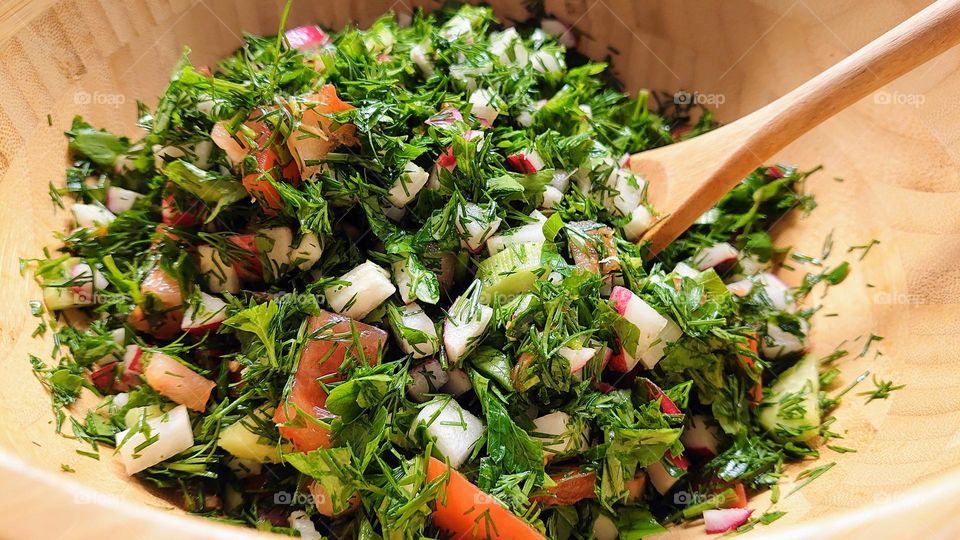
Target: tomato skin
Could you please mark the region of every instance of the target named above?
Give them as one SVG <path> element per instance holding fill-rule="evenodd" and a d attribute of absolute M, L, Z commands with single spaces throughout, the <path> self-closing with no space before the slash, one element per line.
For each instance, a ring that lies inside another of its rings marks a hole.
<path fill-rule="evenodd" d="M 597 476 L 595 471 L 581 472 L 578 467 L 564 473 L 550 476 L 556 485 L 547 489 L 548 494 L 532 497 L 531 499 L 548 506 L 564 505 L 562 506 L 572 505 L 584 499 L 592 499 L 596 497 L 595 488 Z"/>
<path fill-rule="evenodd" d="M 258 201 L 268 215 L 275 215 L 282 207 L 282 200 L 277 190 L 270 182 L 268 178 L 274 178 L 273 169 L 277 162 L 277 154 L 270 148 L 254 153 L 258 171 L 243 176 L 242 183 L 247 192 Z"/>
<path fill-rule="evenodd" d="M 748 341 L 746 345 L 738 345 L 738 348 L 747 353 L 748 351 L 754 355 L 758 354 L 758 338 L 756 332 L 752 331 L 747 333 Z M 762 381 L 758 380 L 749 392 L 750 396 L 750 402 L 751 406 L 755 407 L 759 405 L 763 398 L 763 390 Z M 738 354 L 738 358 L 747 371 L 756 369 L 753 357 L 749 354 Z"/>
<path fill-rule="evenodd" d="M 322 378 L 323 382 L 334 382 L 344 379 L 338 372 L 348 353 L 352 353 L 353 345 L 349 336 L 354 326 L 359 336 L 359 342 L 364 358 L 372 364 L 376 362 L 387 338 L 386 332 L 378 328 L 323 310 L 320 315 L 311 317 L 308 322 L 308 332 L 313 333 L 318 332 L 319 339 L 309 341 L 302 353 L 287 402 L 277 407 L 273 420 L 280 425 L 296 418 L 298 408 L 318 419 L 328 419 L 333 416 L 324 409 L 327 394 L 317 381 Z M 308 451 L 321 447 L 331 447 L 329 430 L 306 419 L 295 426 L 279 426 L 280 434 L 292 441 L 297 451 Z"/>
<path fill-rule="evenodd" d="M 512 540 L 541 539 L 545 540 L 545 536 L 515 515 L 456 471 L 440 460 L 430 457 L 427 466 L 426 480 L 431 482 L 449 473 L 439 496 L 435 502 L 436 508 L 432 515 L 434 523 L 440 528 L 453 534 L 454 539 L 507 539 Z"/>

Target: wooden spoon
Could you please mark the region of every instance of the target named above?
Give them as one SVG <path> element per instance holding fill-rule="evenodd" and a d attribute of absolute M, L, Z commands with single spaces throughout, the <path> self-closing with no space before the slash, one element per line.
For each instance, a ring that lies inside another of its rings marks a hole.
<path fill-rule="evenodd" d="M 743 178 L 795 139 L 865 96 L 938 55 L 960 42 L 960 0 L 940 0 L 929 6 L 832 67 L 770 104 L 736 121 L 700 136 L 675 144 L 631 155 L 629 167 L 647 179 L 650 203 L 662 217 L 644 236 L 641 241 L 649 240 L 654 255 L 675 239 L 716 203 Z"/>

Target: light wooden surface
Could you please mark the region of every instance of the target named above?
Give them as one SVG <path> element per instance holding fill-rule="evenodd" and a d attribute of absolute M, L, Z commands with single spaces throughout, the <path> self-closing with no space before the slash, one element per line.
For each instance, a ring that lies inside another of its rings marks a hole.
<path fill-rule="evenodd" d="M 855 357 L 868 333 L 883 334 L 882 356 L 844 359 L 842 385 L 866 369 L 909 386 L 887 400 L 866 405 L 853 394 L 838 413 L 837 429 L 858 452 L 838 456 L 825 449 L 823 461 L 837 461 L 833 470 L 777 506 L 789 514 L 770 527 L 759 528 L 748 536 L 785 538 L 912 537 L 956 538 L 960 503 L 960 309 L 960 105 L 959 54 L 954 50 L 854 105 L 780 152 L 776 159 L 808 167 L 823 163 L 826 169 L 809 180 L 821 206 L 808 218 L 793 220 L 779 228 L 781 240 L 811 254 L 819 253 L 823 237 L 833 230 L 835 261 L 845 256 L 847 247 L 877 238 L 881 241 L 843 284 L 831 291 L 814 323 L 814 353 L 826 354 L 844 340 Z M 80 446 L 53 434 L 48 399 L 29 371 L 28 352 L 46 358 L 51 340 L 30 338 L 36 323 L 28 314 L 26 301 L 39 297 L 36 287 L 19 276 L 17 258 L 36 255 L 64 215 L 54 213 L 47 196 L 47 182 L 61 180 L 66 163 L 63 133 L 74 114 L 83 114 L 94 124 L 135 134 L 136 98 L 153 104 L 184 44 L 191 45 L 196 64 L 212 62 L 238 45 L 242 30 L 264 34 L 275 30 L 281 2 L 209 0 L 27 0 L 0 2 L 0 190 L 0 274 L 3 308 L 0 312 L 0 374 L 0 537 L 95 538 L 112 535 L 211 539 L 229 534 L 207 522 L 179 517 L 171 504 L 124 477 L 106 450 L 98 462 L 75 454 Z M 581 49 L 598 59 L 615 52 L 614 66 L 629 88 L 687 89 L 711 99 L 720 118 L 728 122 L 766 105 L 920 10 L 925 2 L 912 0 L 759 0 L 640 2 L 625 0 L 548 0 L 546 8 L 581 31 Z M 354 19 L 364 23 L 390 8 L 405 9 L 405 3 L 382 2 L 296 2 L 291 18 L 293 24 L 318 20 L 335 27 Z M 671 531 L 671 537 L 700 537 L 702 527 Z M 77 489 L 91 489 L 103 496 L 73 500 Z M 494 2 L 509 7 L 500 16 L 519 16 L 519 3 Z M 750 505 L 762 512 L 767 502 L 759 496 Z M 790 478 L 813 463 L 788 468 Z M 61 463 L 75 468 L 76 474 L 60 472 Z"/>
<path fill-rule="evenodd" d="M 917 68 L 960 42 L 960 0 L 939 0 L 779 99 L 746 116 L 704 135 L 680 143 L 631 155 L 630 167 L 648 181 L 650 201 L 662 217 L 641 239 L 650 242 L 651 253 L 657 253 L 678 237 L 743 178 L 793 141 L 844 109 L 908 72 Z"/>

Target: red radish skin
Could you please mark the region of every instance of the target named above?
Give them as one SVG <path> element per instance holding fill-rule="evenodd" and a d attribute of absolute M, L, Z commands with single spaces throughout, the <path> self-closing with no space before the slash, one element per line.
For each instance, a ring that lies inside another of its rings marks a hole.
<path fill-rule="evenodd" d="M 233 267 L 242 281 L 256 283 L 263 281 L 263 270 L 259 252 L 255 243 L 256 235 L 252 234 L 241 234 L 227 237 L 227 240 L 250 254 L 233 262 Z"/>
<path fill-rule="evenodd" d="M 198 374 L 175 359 L 162 353 L 151 353 L 145 361 L 146 367 L 144 373 L 144 377 L 148 385 L 162 395 L 175 402 L 181 404 L 194 411 L 204 412 L 212 390 L 216 387 L 216 383 Z"/>
<path fill-rule="evenodd" d="M 539 171 L 538 169 L 525 153 L 518 153 L 507 157 L 507 163 L 514 171 L 525 174 L 533 174 Z"/>
<path fill-rule="evenodd" d="M 217 330 L 226 317 L 226 310 L 227 306 L 226 302 L 219 298 L 205 293 L 201 293 L 201 300 L 199 305 L 199 309 L 194 309 L 193 305 L 188 306 L 185 310 L 181 329 L 193 334 L 199 334 Z"/>
<path fill-rule="evenodd" d="M 433 126 L 448 126 L 458 122 L 463 122 L 463 117 L 459 110 L 451 107 L 447 107 L 424 122 L 425 124 Z"/>
<path fill-rule="evenodd" d="M 641 382 L 645 387 L 648 397 L 652 400 L 660 400 L 661 411 L 666 414 L 683 414 L 681 410 L 672 401 L 663 390 L 649 379 L 645 378 L 641 378 Z"/>
<path fill-rule="evenodd" d="M 161 220 L 163 224 L 179 227 L 191 227 L 197 225 L 200 221 L 198 214 L 200 212 L 184 211 L 177 207 L 175 198 L 173 194 L 169 194 L 162 199 L 161 204 Z M 197 206 L 201 206 L 201 203 L 197 202 Z"/>
<path fill-rule="evenodd" d="M 298 50 L 306 51 L 323 47 L 331 43 L 331 39 L 319 26 L 313 25 L 307 25 L 285 30 L 284 36 L 291 47 Z"/>
<path fill-rule="evenodd" d="M 456 159 L 453 153 L 452 147 L 448 147 L 446 151 L 437 159 L 436 163 L 437 167 L 445 169 L 451 172 L 456 168 Z"/>
<path fill-rule="evenodd" d="M 707 534 L 716 534 L 728 532 L 733 530 L 747 522 L 754 510 L 745 508 L 733 508 L 731 509 L 717 509 L 705 510 L 703 514 Z"/>
<path fill-rule="evenodd" d="M 689 470 L 689 462 L 686 457 L 681 454 L 676 456 L 669 451 L 667 451 L 664 456 L 664 457 L 676 467 L 684 471 Z"/>
<path fill-rule="evenodd" d="M 142 357 L 143 351 L 141 347 L 137 345 L 128 345 L 123 360 L 126 371 L 136 373 L 138 374 L 143 372 Z"/>
<path fill-rule="evenodd" d="M 328 419 L 332 416 L 324 408 L 327 394 L 317 381 L 322 378 L 323 382 L 335 382 L 343 379 L 338 372 L 348 353 L 356 355 L 351 335 L 351 326 L 356 326 L 363 357 L 372 364 L 378 361 L 380 351 L 385 345 L 388 335 L 381 329 L 355 321 L 343 316 L 324 311 L 320 315 L 311 317 L 308 322 L 308 330 L 312 333 L 319 332 L 318 339 L 310 340 L 302 353 L 287 402 L 277 407 L 273 420 L 278 424 L 281 435 L 292 441 L 296 449 L 303 452 L 322 447 L 330 447 L 329 431 L 324 427 L 307 419 L 290 426 L 282 425 L 296 418 L 298 409 L 309 413 L 318 419 Z"/>

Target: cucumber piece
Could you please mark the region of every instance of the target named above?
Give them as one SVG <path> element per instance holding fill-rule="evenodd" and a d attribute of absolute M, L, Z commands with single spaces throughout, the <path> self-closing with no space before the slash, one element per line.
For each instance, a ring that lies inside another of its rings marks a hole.
<path fill-rule="evenodd" d="M 481 299 L 484 304 L 491 304 L 494 298 L 499 299 L 501 304 L 510 299 L 533 288 L 534 283 L 540 277 L 541 259 L 544 243 L 524 243 L 508 246 L 503 250 L 481 262 L 478 267 L 477 275 L 483 284 Z"/>
<path fill-rule="evenodd" d="M 821 413 L 819 403 L 819 379 L 818 362 L 815 356 L 807 356 L 802 358 L 793 366 L 783 372 L 770 388 L 770 395 L 761 405 L 759 420 L 762 426 L 780 439 L 798 442 L 808 441 L 817 435 L 821 419 Z"/>

